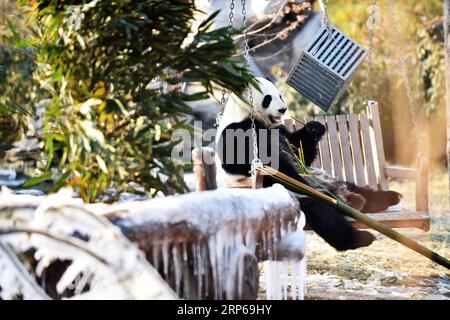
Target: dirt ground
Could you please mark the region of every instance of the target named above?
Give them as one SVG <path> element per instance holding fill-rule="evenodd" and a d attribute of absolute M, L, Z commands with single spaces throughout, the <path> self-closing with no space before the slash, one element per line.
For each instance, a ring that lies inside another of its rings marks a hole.
<path fill-rule="evenodd" d="M 374 231 L 378 239 L 369 247 L 342 253 L 336 251 L 315 234 L 309 232 L 307 243 L 308 265 L 307 288 L 306 299 L 338 299 L 342 300 L 359 299 L 450 299 L 450 272 L 444 268 L 432 262 L 411 250 Z M 434 169 L 430 176 L 430 202 L 431 230 L 427 232 L 413 229 L 397 229 L 403 234 L 410 237 L 447 258 L 450 258 L 450 215 L 448 203 L 448 183 L 446 171 L 442 169 Z M 399 181 L 390 181 L 390 189 L 403 193 L 404 198 L 401 205 L 405 208 L 414 208 L 414 199 L 415 187 L 414 183 Z"/>

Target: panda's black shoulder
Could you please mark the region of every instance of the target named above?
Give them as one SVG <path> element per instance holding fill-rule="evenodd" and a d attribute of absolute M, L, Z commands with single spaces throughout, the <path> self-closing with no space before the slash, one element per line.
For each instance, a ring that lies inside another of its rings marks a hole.
<path fill-rule="evenodd" d="M 291 132 L 282 124 L 276 127 L 276 128 L 280 130 L 280 133 L 284 135 L 285 136 L 289 135 Z"/>
<path fill-rule="evenodd" d="M 244 129 L 242 130 L 250 129 L 251 127 L 251 119 L 247 118 L 243 120 L 238 122 L 234 122 L 227 125 L 222 132 L 222 136 L 224 134 L 225 130 L 230 129 L 236 130 L 237 129 Z"/>
<path fill-rule="evenodd" d="M 245 131 L 251 129 L 252 125 L 252 122 L 250 118 L 247 118 L 243 120 L 238 122 L 234 122 L 229 124 L 223 129 L 222 134 L 223 135 L 224 135 L 226 130 L 229 129 L 234 130 L 241 129 Z M 270 129 L 258 120 L 255 120 L 255 127 L 257 130 L 262 129 Z"/>

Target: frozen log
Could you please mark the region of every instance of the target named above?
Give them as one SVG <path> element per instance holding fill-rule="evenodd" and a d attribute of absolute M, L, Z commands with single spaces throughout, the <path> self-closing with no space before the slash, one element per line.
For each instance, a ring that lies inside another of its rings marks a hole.
<path fill-rule="evenodd" d="M 250 233 L 255 236 L 252 242 L 262 242 L 267 239 L 262 238 L 268 233 L 273 235 L 275 239 L 279 239 L 283 231 L 294 231 L 300 215 L 298 200 L 281 185 L 274 185 L 273 187 L 255 190 L 249 189 L 220 189 L 212 191 L 190 193 L 185 195 L 161 198 L 143 202 L 130 202 L 114 206 L 110 212 L 105 214 L 113 223 L 119 226 L 129 239 L 140 244 L 141 249 L 147 252 L 145 246 L 150 244 L 149 239 L 153 242 L 164 241 L 169 238 L 176 239 L 180 242 L 194 242 L 206 237 L 211 237 L 215 235 L 226 227 L 235 232 L 244 236 Z"/>
<path fill-rule="evenodd" d="M 154 199 L 146 202 L 127 203 L 114 206 L 114 210 L 106 215 L 115 224 L 119 226 L 128 239 L 138 244 L 140 249 L 146 253 L 147 258 L 159 271 L 179 296 L 191 299 L 256 299 L 259 274 L 257 266 L 258 260 L 291 260 L 300 261 L 304 254 L 304 238 L 295 237 L 301 241 L 296 245 L 284 240 L 296 231 L 303 234 L 304 219 L 300 212 L 297 198 L 280 185 L 275 185 L 271 188 L 257 189 L 220 189 L 212 191 L 196 192 L 179 196 Z"/>
<path fill-rule="evenodd" d="M 86 260 L 86 253 L 94 248 L 95 260 L 99 257 L 113 265 L 112 275 L 121 270 L 126 273 L 136 269 L 136 265 L 146 264 L 138 258 L 132 266 L 129 254 L 135 259 L 134 248 L 126 243 L 108 222 L 105 217 L 118 226 L 126 237 L 137 245 L 147 259 L 177 294 L 167 291 L 157 278 L 153 279 L 158 285 L 144 286 L 150 288 L 160 288 L 158 294 L 142 291 L 137 295 L 131 290 L 129 298 L 141 298 L 143 293 L 157 298 L 175 296 L 192 299 L 256 299 L 259 286 L 259 274 L 258 261 L 268 260 L 273 261 L 285 260 L 291 263 L 291 270 L 296 270 L 292 281 L 302 280 L 304 267 L 297 263 L 303 261 L 305 243 L 303 231 L 304 217 L 300 212 L 298 200 L 281 185 L 256 190 L 248 189 L 221 189 L 142 201 L 127 202 L 113 205 L 100 204 L 88 205 L 67 196 L 56 195 L 47 197 L 21 196 L 0 196 L 0 227 L 23 226 L 57 235 L 76 243 L 78 248 L 68 257 L 66 245 L 47 246 L 54 241 L 37 234 L 32 236 L 32 242 L 23 240 L 10 242 L 14 245 L 23 244 L 19 251 L 38 245 L 39 254 L 45 253 L 46 259 L 39 263 L 45 271 L 45 279 L 55 278 L 56 290 L 52 297 L 66 295 L 64 289 L 80 270 L 87 275 L 94 271 L 100 276 L 104 274 L 102 265 L 94 267 L 92 259 Z M 268 268 L 276 277 L 268 277 L 268 290 L 272 292 L 268 297 L 281 298 L 280 292 L 287 292 L 288 274 L 288 264 L 280 261 Z M 98 295 L 110 292 L 107 287 L 98 288 L 93 296 L 84 291 L 83 283 L 78 282 L 80 292 L 73 297 L 91 297 L 104 298 Z M 58 259 L 63 261 L 68 259 L 79 262 L 72 267 L 46 265 L 47 261 Z M 298 295 L 301 299 L 302 285 L 290 285 Z M 12 212 L 13 219 L 1 220 Z M 144 283 L 133 271 L 137 283 Z M 131 267 L 126 270 L 119 266 L 124 263 Z M 145 266 L 139 266 L 147 272 L 152 273 Z M 111 297 L 126 297 L 115 293 Z M 285 277 L 279 282 L 280 274 Z M 82 254 L 83 258 L 79 259 L 77 254 Z M 51 252 L 42 250 L 52 248 Z M 56 269 L 56 274 L 49 269 Z"/>

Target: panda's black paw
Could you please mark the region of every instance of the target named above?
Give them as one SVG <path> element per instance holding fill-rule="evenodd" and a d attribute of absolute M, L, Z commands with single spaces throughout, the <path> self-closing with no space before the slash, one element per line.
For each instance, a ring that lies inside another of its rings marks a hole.
<path fill-rule="evenodd" d="M 386 194 L 387 201 L 390 205 L 395 205 L 399 204 L 403 197 L 402 194 L 399 193 L 395 191 L 387 191 Z"/>
<path fill-rule="evenodd" d="M 357 230 L 354 234 L 354 248 L 351 249 L 355 249 L 368 246 L 372 244 L 376 239 L 376 237 L 371 233 L 367 231 L 365 231 Z"/>
<path fill-rule="evenodd" d="M 362 247 L 366 247 L 372 244 L 377 238 L 371 233 L 367 231 L 363 231 L 355 229 L 352 229 L 348 234 L 342 234 L 343 237 L 338 241 L 334 243 L 330 243 L 336 250 L 341 251 L 354 250 Z"/>
<path fill-rule="evenodd" d="M 311 121 L 306 124 L 307 128 L 314 136 L 317 140 L 321 139 L 323 135 L 324 135 L 326 131 L 326 127 L 324 125 L 317 121 Z"/>

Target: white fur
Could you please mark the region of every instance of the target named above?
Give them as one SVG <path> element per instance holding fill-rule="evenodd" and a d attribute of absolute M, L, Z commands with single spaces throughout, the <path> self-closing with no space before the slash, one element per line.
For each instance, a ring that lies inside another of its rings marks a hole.
<path fill-rule="evenodd" d="M 253 98 L 253 105 L 255 112 L 255 117 L 269 128 L 276 126 L 278 124 L 273 124 L 270 119 L 270 116 L 280 117 L 284 115 L 277 110 L 287 108 L 285 102 L 280 98 L 281 93 L 277 87 L 270 81 L 262 77 L 255 77 L 259 84 L 261 92 L 252 86 L 251 87 Z M 250 106 L 246 104 L 233 94 L 229 98 L 224 110 L 224 112 L 217 131 L 217 136 L 219 137 L 225 127 L 232 123 L 239 122 L 249 117 L 250 115 Z M 262 105 L 263 100 L 266 95 L 272 95 L 272 100 L 268 108 L 263 108 Z M 248 91 L 246 95 L 248 98 Z"/>
<path fill-rule="evenodd" d="M 261 92 L 252 86 L 251 87 L 253 98 L 253 105 L 255 113 L 255 118 L 257 119 L 269 128 L 275 127 L 281 123 L 281 117 L 284 115 L 277 110 L 287 108 L 286 104 L 281 98 L 281 93 L 277 87 L 270 81 L 262 77 L 256 77 L 257 82 L 258 81 Z M 241 101 L 238 97 L 233 94 L 229 98 L 224 110 L 224 112 L 217 130 L 216 143 L 223 131 L 229 124 L 242 121 L 249 117 L 250 117 L 250 106 Z M 223 179 L 225 185 L 233 185 L 239 180 L 246 179 L 247 177 L 239 175 L 234 175 L 228 174 L 222 169 L 220 160 L 216 155 L 216 161 L 218 169 L 218 176 Z M 263 108 L 262 105 L 263 100 L 266 95 L 271 95 L 272 99 L 268 108 Z M 279 117 L 280 122 L 274 123 L 272 122 L 271 117 Z M 249 92 L 247 91 L 246 96 L 248 97 Z"/>

